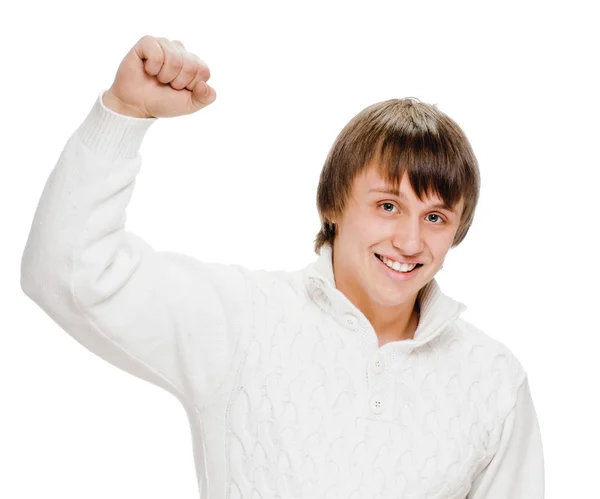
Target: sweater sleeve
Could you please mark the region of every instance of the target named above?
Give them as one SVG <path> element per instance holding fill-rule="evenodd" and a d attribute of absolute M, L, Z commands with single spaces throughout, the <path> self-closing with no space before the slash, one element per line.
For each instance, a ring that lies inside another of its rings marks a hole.
<path fill-rule="evenodd" d="M 471 489 L 466 499 L 543 499 L 545 492 L 544 462 L 541 435 L 536 412 L 533 404 L 527 375 L 519 387 L 516 403 L 504 422 L 500 442 L 496 452 L 486 466 L 476 477 L 472 483 Z"/>
<path fill-rule="evenodd" d="M 21 288 L 54 322 L 86 348 L 122 370 L 164 388 L 179 398 L 186 398 L 196 404 L 201 404 L 220 387 L 228 373 L 245 323 L 248 306 L 247 270 L 241 266 L 204 262 L 185 254 L 155 250 L 144 239 L 125 229 L 126 211 L 141 164 L 139 149 L 145 134 L 156 119 L 141 119 L 121 115 L 105 107 L 102 101 L 103 91 L 99 95 L 89 114 L 69 139 L 47 181 L 38 204 L 21 260 Z"/>

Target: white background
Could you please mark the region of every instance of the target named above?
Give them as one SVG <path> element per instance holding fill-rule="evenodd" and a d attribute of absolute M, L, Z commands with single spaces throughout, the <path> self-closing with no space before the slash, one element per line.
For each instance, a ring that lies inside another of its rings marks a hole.
<path fill-rule="evenodd" d="M 2 314 L 0 444 L 0 497 L 10 499 L 47 498 L 198 498 L 188 423 L 183 409 L 170 394 L 117 369 L 81 347 L 20 291 L 20 260 L 41 191 L 68 138 L 86 116 L 100 91 L 109 87 L 122 58 L 143 34 L 178 39 L 209 64 L 218 98 L 212 106 L 191 116 L 160 120 L 151 127 L 142 146 L 143 165 L 128 212 L 127 226 L 158 249 L 185 252 L 205 260 L 244 264 L 252 268 L 296 270 L 316 257 L 311 248 L 320 223 L 314 202 L 319 173 L 332 141 L 349 119 L 370 103 L 412 95 L 435 105 L 455 119 L 468 135 L 480 162 L 483 188 L 473 227 L 464 242 L 451 252 L 437 278 L 444 292 L 469 306 L 463 316 L 511 349 L 527 370 L 544 444 L 547 498 L 596 497 L 600 445 L 598 283 L 598 143 L 598 31 L 593 2 L 424 2 L 333 2 L 105 0 L 101 2 L 36 0 L 3 6 L 0 13 L 1 59 L 1 271 Z"/>

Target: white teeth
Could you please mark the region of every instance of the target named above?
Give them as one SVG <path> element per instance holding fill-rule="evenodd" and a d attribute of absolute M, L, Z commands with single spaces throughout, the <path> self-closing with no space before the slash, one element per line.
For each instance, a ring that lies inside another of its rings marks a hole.
<path fill-rule="evenodd" d="M 407 272 L 413 269 L 417 264 L 402 264 L 398 262 L 389 259 L 383 256 L 381 256 L 381 260 L 389 267 L 397 271 L 406 272 Z"/>

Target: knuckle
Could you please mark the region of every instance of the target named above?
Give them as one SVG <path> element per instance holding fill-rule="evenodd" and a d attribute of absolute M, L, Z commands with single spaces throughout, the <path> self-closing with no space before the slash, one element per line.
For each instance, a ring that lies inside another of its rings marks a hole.
<path fill-rule="evenodd" d="M 164 41 L 166 39 L 159 37 L 153 37 L 152 40 L 153 46 L 159 49 L 160 54 L 159 54 L 162 61 L 163 63 L 166 60 L 168 47 L 166 45 Z"/>
<path fill-rule="evenodd" d="M 203 75 L 206 79 L 210 79 L 211 73 L 210 69 L 208 66 L 205 61 L 204 61 L 198 56 L 194 54 L 190 54 L 193 56 L 193 60 L 195 61 L 195 68 L 199 74 Z"/>
<path fill-rule="evenodd" d="M 168 42 L 166 49 L 167 56 L 169 60 L 169 66 L 180 71 L 184 65 L 184 58 L 183 54 L 180 49 L 178 49 L 176 45 L 172 42 Z"/>
<path fill-rule="evenodd" d="M 166 38 L 162 37 L 155 37 L 154 40 L 159 44 L 163 51 L 167 52 L 170 48 L 170 43 Z"/>
<path fill-rule="evenodd" d="M 186 59 L 180 72 L 188 76 L 194 76 L 197 72 L 197 68 L 193 61 Z"/>
<path fill-rule="evenodd" d="M 165 52 L 165 59 L 161 71 L 163 74 L 167 73 L 173 77 L 176 76 L 173 73 L 179 72 L 181 68 L 180 68 L 178 64 L 172 57 L 168 52 Z"/>
<path fill-rule="evenodd" d="M 181 71 L 184 66 L 184 63 L 183 58 L 180 54 L 176 52 L 170 51 L 169 54 L 169 66 L 174 69 L 178 71 Z"/>

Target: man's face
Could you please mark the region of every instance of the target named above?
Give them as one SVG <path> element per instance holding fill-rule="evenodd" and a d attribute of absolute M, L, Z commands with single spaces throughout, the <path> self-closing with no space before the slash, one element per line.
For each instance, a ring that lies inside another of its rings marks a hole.
<path fill-rule="evenodd" d="M 399 188 L 399 196 L 372 190 L 389 188 L 374 166 L 369 166 L 355 179 L 352 191 L 343 216 L 334 220 L 338 224 L 334 250 L 335 274 L 336 286 L 348 296 L 369 307 L 393 307 L 415 299 L 419 290 L 432 280 L 442 264 L 457 231 L 464 204 L 462 198 L 455 208 L 455 212 L 433 205 L 444 202 L 437 196 L 420 201 L 410 185 L 407 175 L 403 176 Z M 389 268 L 377 258 L 375 254 L 384 255 L 398 261 L 416 261 L 423 264 L 409 273 L 401 274 Z"/>

